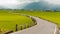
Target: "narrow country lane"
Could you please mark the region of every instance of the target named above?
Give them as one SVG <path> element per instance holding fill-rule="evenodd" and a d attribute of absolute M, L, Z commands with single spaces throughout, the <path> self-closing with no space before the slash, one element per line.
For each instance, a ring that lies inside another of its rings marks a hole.
<path fill-rule="evenodd" d="M 52 23 L 42 19 L 38 18 L 39 17 L 29 16 L 32 18 L 36 20 L 37 23 L 38 24 L 30 28 L 24 29 L 24 30 L 12 33 L 10 34 L 58 34 L 58 28 L 56 24 Z"/>

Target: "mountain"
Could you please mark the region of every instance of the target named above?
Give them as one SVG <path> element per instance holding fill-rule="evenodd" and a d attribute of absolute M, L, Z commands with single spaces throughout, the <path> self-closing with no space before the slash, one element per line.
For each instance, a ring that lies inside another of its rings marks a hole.
<path fill-rule="evenodd" d="M 29 4 L 24 7 L 24 9 L 29 9 L 40 10 L 60 10 L 60 5 L 50 4 L 46 2 L 42 1 L 38 2 L 34 2 Z"/>

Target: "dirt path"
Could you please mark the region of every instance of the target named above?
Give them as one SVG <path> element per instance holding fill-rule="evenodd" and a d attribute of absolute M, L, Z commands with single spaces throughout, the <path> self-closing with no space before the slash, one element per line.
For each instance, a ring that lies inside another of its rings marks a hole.
<path fill-rule="evenodd" d="M 57 25 L 52 23 L 45 20 L 43 20 L 37 17 L 29 16 L 36 20 L 37 23 L 38 24 L 30 28 L 28 28 L 24 30 L 13 33 L 11 34 L 57 34 L 55 33 L 59 30 L 58 29 Z"/>

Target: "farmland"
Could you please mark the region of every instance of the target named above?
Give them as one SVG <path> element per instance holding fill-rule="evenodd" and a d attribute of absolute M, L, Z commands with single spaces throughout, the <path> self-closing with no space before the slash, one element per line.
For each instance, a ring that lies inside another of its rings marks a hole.
<path fill-rule="evenodd" d="M 15 25 L 18 24 L 19 26 L 18 25 L 18 30 L 20 30 L 20 25 L 23 25 L 23 28 L 26 23 L 26 27 L 27 26 L 31 24 L 34 25 L 34 24 L 31 19 L 25 16 L 21 16 L 21 14 L 25 14 L 38 17 L 52 22 L 58 25 L 59 29 L 60 27 L 60 12 L 48 11 L 47 12 L 45 11 L 33 10 L 0 10 L 0 30 L 4 31 L 8 31 L 11 30 L 15 31 Z"/>
<path fill-rule="evenodd" d="M 23 28 L 21 29 L 24 29 L 24 26 L 26 26 L 26 29 L 31 23 L 33 25 L 34 24 L 31 19 L 25 16 L 21 16 L 19 12 L 19 14 L 17 13 L 2 13 L 4 12 L 0 13 L 0 34 L 4 33 L 4 32 L 12 30 L 12 31 L 16 31 L 16 23 L 18 26 L 18 31 L 19 29 L 19 32 L 21 27 L 19 26 L 22 26 Z"/>
<path fill-rule="evenodd" d="M 47 12 L 41 11 L 43 12 L 39 11 L 27 11 L 25 12 L 25 11 L 20 13 L 25 14 L 26 14 L 39 17 L 46 20 L 50 21 L 57 24 L 59 28 L 60 26 L 60 12 Z"/>

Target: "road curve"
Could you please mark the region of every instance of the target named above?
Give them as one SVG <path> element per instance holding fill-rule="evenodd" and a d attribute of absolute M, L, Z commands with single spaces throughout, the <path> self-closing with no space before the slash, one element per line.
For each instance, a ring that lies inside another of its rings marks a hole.
<path fill-rule="evenodd" d="M 34 27 L 29 28 L 19 31 L 12 33 L 10 34 L 59 34 L 57 33 L 58 29 L 57 25 L 48 21 L 38 18 L 39 17 L 29 16 L 32 18 L 36 20 L 37 24 L 38 25 L 32 26 Z"/>

